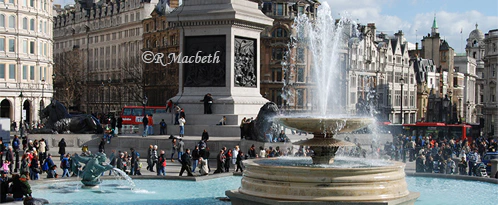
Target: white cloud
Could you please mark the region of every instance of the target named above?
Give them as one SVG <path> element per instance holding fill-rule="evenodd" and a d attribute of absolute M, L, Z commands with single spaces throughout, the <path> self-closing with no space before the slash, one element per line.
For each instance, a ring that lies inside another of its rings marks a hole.
<path fill-rule="evenodd" d="M 338 18 L 339 14 L 343 15 L 348 12 L 350 18 L 354 20 L 358 19 L 361 24 L 375 23 L 378 31 L 382 31 L 387 34 L 392 35 L 399 30 L 403 30 L 408 41 L 415 43 L 420 41 L 425 34 L 430 33 L 434 15 L 433 7 L 427 7 L 427 9 L 410 17 L 402 17 L 385 14 L 382 9 L 393 7 L 397 9 L 403 9 L 402 7 L 425 4 L 429 5 L 429 1 L 423 0 L 413 0 L 408 3 L 403 4 L 392 0 L 355 0 L 354 3 L 350 0 L 325 0 L 330 6 L 334 17 Z M 479 23 L 479 29 L 484 33 L 492 29 L 498 28 L 498 16 L 487 16 L 480 12 L 475 10 L 470 10 L 463 12 L 452 12 L 442 9 L 436 13 L 439 30 L 441 37 L 445 38 L 454 49 L 458 52 L 465 52 L 461 45 L 465 46 L 465 41 L 471 31 L 475 29 L 475 23 Z M 459 34 L 461 29 L 463 29 L 462 35 Z"/>

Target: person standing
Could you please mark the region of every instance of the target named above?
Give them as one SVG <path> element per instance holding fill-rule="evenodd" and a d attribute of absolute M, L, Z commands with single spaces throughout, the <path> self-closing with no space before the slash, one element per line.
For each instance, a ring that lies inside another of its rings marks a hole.
<path fill-rule="evenodd" d="M 180 137 L 182 137 L 184 136 L 184 126 L 186 122 L 185 118 L 183 117 L 182 117 L 177 121 L 179 121 L 180 135 L 179 133 Z"/>
<path fill-rule="evenodd" d="M 246 122 L 246 117 L 244 117 L 241 122 L 240 125 L 241 140 L 242 139 L 244 139 L 245 135 L 244 130 L 244 126 Z"/>
<path fill-rule="evenodd" d="M 190 154 L 190 150 L 188 149 L 186 149 L 184 154 L 182 155 L 181 160 L 182 166 L 180 171 L 179 176 L 182 176 L 184 171 L 187 171 L 188 175 L 189 176 L 193 176 L 192 171 L 191 173 L 192 165 L 192 156 Z"/>
<path fill-rule="evenodd" d="M 122 126 L 123 120 L 121 116 L 119 116 L 117 120 L 117 126 L 116 124 L 117 129 L 117 133 L 120 134 L 122 133 Z"/>
<path fill-rule="evenodd" d="M 104 153 L 105 153 L 105 146 L 106 142 L 105 138 L 101 138 L 101 140 L 99 146 L 99 152 Z"/>
<path fill-rule="evenodd" d="M 184 143 L 182 139 L 181 138 L 179 139 L 178 140 L 177 150 L 178 154 L 178 161 L 182 162 L 181 159 L 182 161 L 182 156 L 184 152 Z"/>
<path fill-rule="evenodd" d="M 130 162 L 130 175 L 136 175 L 136 171 L 137 167 L 135 165 L 136 160 L 137 156 L 136 152 L 134 148 L 130 148 L 130 150 L 131 154 L 130 152 L 131 157 Z"/>
<path fill-rule="evenodd" d="M 204 104 L 204 114 L 212 114 L 212 109 L 213 99 L 211 94 L 209 93 L 207 93 L 204 97 L 204 99 L 202 100 Z"/>
<path fill-rule="evenodd" d="M 178 144 L 177 146 L 177 140 L 176 138 L 172 138 L 172 143 L 171 158 L 171 162 L 174 162 L 174 156 L 177 151 L 178 147 L 177 149 Z"/>
<path fill-rule="evenodd" d="M 177 104 L 175 107 L 175 120 L 174 125 L 178 125 L 179 123 L 179 119 L 180 113 L 182 110 Z"/>
<path fill-rule="evenodd" d="M 167 103 L 166 111 L 167 113 L 169 109 L 170 114 L 173 108 L 173 101 L 171 100 L 170 99 Z"/>
<path fill-rule="evenodd" d="M 151 159 L 152 163 L 150 169 L 151 172 L 154 172 L 153 168 L 158 162 L 158 150 L 157 152 L 158 146 L 156 145 L 154 145 L 152 152 Z"/>
<path fill-rule="evenodd" d="M 160 135 L 165 135 L 166 125 L 165 121 L 164 120 L 163 118 L 162 121 L 160 123 Z"/>
<path fill-rule="evenodd" d="M 149 124 L 148 116 L 147 113 L 143 119 L 143 123 L 144 129 L 142 137 L 147 137 L 148 133 L 148 128 L 149 128 L 148 124 Z"/>
<path fill-rule="evenodd" d="M 165 151 L 163 150 L 161 150 L 160 153 L 158 160 L 157 167 L 156 166 L 157 176 L 165 176 L 166 174 L 166 164 Z"/>
<path fill-rule="evenodd" d="M 153 145 L 151 145 L 153 144 L 149 145 L 149 147 L 147 151 L 147 170 L 149 170 L 149 171 L 153 169 L 151 166 L 152 164 L 152 159 Z"/>
<path fill-rule="evenodd" d="M 237 145 L 233 148 L 232 153 L 232 160 L 231 162 L 235 170 L 236 166 L 237 156 L 238 156 L 240 149 L 238 145 Z"/>
<path fill-rule="evenodd" d="M 224 172 L 224 168 L 225 156 L 224 151 L 222 148 L 217 156 L 217 168 L 214 173 L 216 174 L 217 173 L 222 173 Z"/>
<path fill-rule="evenodd" d="M 70 155 L 68 154 L 66 154 L 64 158 L 61 161 L 61 166 L 60 166 L 63 170 L 62 178 L 63 177 L 70 177 L 69 172 L 70 167 L 70 163 L 69 161 L 70 159 Z"/>
<path fill-rule="evenodd" d="M 208 175 L 209 173 L 209 171 L 207 163 L 207 159 L 205 159 L 201 157 L 199 159 L 199 164 L 200 174 L 203 175 Z"/>
<path fill-rule="evenodd" d="M 199 147 L 197 144 L 192 152 L 192 156 L 193 162 L 192 166 L 193 166 L 192 168 L 192 172 L 195 173 L 195 168 L 196 170 L 197 165 L 199 162 L 200 156 L 200 152 Z"/>
<path fill-rule="evenodd" d="M 13 149 L 15 158 L 15 168 L 14 172 L 18 172 L 19 166 L 19 161 L 20 157 L 19 156 L 20 146 L 21 144 L 19 139 L 17 135 L 14 135 L 14 140 L 13 138 L 12 145 Z"/>
<path fill-rule="evenodd" d="M 239 169 L 242 173 L 244 171 L 245 167 L 244 167 L 242 162 L 245 158 L 244 153 L 241 151 L 240 151 L 237 156 L 236 161 L 236 165 L 237 167 L 236 170 L 237 173 Z"/>
<path fill-rule="evenodd" d="M 66 155 L 65 147 L 66 149 L 66 143 L 63 137 L 58 144 L 59 149 L 58 153 L 60 154 L 60 161 L 62 161 L 62 158 L 63 160 L 65 153 Z"/>

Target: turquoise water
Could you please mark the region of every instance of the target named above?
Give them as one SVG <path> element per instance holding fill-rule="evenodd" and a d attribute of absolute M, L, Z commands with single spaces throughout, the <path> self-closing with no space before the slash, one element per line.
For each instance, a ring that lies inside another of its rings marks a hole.
<path fill-rule="evenodd" d="M 87 205 L 96 204 L 145 204 L 149 205 L 160 204 L 182 205 L 189 204 L 228 205 L 229 202 L 218 201 L 217 197 L 225 197 L 225 190 L 237 189 L 240 185 L 240 177 L 233 176 L 196 182 L 192 181 L 166 180 L 134 180 L 137 188 L 130 190 L 126 182 L 118 180 L 106 180 L 97 188 L 81 188 L 81 184 L 79 181 L 71 182 L 60 182 L 52 184 L 40 184 L 32 185 L 33 193 L 34 197 L 44 198 L 50 201 L 50 204 L 74 204 L 78 205 L 83 204 Z M 422 194 L 415 204 L 420 205 L 435 205 L 439 204 L 444 205 L 450 204 L 479 205 L 491 205 L 498 204 L 498 185 L 489 183 L 448 179 L 417 177 L 405 177 L 410 191 L 419 192 Z"/>

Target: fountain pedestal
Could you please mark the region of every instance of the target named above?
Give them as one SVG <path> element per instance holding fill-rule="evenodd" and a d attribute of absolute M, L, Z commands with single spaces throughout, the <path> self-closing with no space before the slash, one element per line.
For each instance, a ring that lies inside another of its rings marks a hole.
<path fill-rule="evenodd" d="M 286 126 L 313 133 L 315 137 L 294 143 L 296 145 L 310 146 L 314 153 L 311 164 L 302 165 L 294 162 L 288 163 L 281 163 L 284 159 L 274 158 L 253 159 L 244 161 L 246 168 L 242 179 L 241 186 L 238 190 L 230 190 L 226 192 L 233 204 L 239 205 L 252 204 L 327 204 L 331 203 L 338 204 L 413 204 L 420 194 L 408 192 L 404 170 L 405 164 L 398 162 L 374 161 L 368 162 L 364 159 L 352 158 L 347 161 L 363 162 L 356 165 L 337 166 L 333 165 L 337 149 L 343 146 L 352 146 L 356 144 L 338 140 L 333 138 L 334 134 L 342 132 L 349 132 L 366 126 L 372 123 L 374 119 L 366 118 L 275 118 Z"/>

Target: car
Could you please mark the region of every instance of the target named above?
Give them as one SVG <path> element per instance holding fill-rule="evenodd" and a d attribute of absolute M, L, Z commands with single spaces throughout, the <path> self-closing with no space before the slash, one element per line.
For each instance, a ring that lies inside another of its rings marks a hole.
<path fill-rule="evenodd" d="M 485 154 L 481 161 L 486 165 L 486 170 L 488 174 L 493 174 L 494 176 L 494 173 L 490 173 L 491 171 L 491 160 L 494 159 L 498 159 L 498 152 L 489 152 Z"/>

